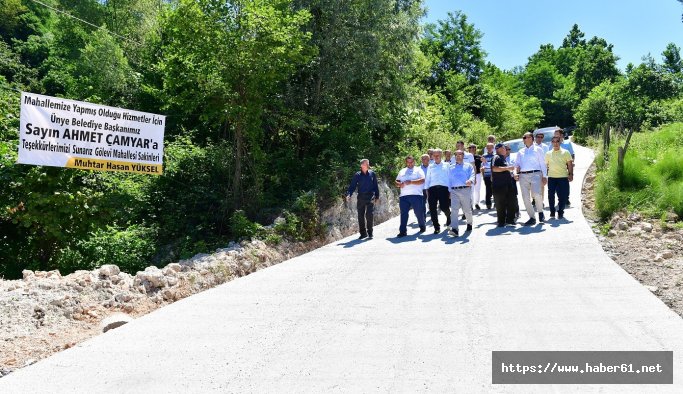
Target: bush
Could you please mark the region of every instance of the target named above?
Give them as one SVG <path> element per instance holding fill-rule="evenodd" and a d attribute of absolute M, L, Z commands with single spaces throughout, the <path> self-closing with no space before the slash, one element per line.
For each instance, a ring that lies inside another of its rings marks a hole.
<path fill-rule="evenodd" d="M 263 227 L 257 223 L 250 221 L 242 210 L 236 210 L 233 214 L 230 220 L 230 229 L 233 236 L 238 239 L 250 239 L 256 236 L 263 230 Z"/>

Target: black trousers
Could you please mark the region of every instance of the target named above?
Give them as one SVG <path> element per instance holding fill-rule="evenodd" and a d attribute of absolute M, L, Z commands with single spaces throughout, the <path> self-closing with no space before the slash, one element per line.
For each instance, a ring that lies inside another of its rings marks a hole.
<path fill-rule="evenodd" d="M 551 214 L 555 212 L 555 195 L 557 194 L 559 202 L 558 203 L 558 213 L 563 214 L 569 195 L 569 183 L 568 178 L 550 178 L 549 176 L 547 185 L 548 187 L 548 196 Z"/>
<path fill-rule="evenodd" d="M 511 183 L 508 187 L 497 187 L 493 192 L 497 215 L 497 221 L 499 225 L 503 225 L 507 223 L 514 223 L 517 206 L 517 196 Z"/>
<path fill-rule="evenodd" d="M 485 190 L 485 203 L 487 207 L 489 210 L 492 204 L 492 198 L 493 194 L 492 181 L 491 177 L 486 177 L 486 176 L 482 178 L 484 178 Z"/>
<path fill-rule="evenodd" d="M 445 214 L 447 218 L 450 218 L 450 194 L 446 186 L 433 186 L 428 189 L 429 196 L 428 200 L 430 215 L 432 222 L 434 228 L 440 228 L 438 217 L 437 202 L 441 211 Z"/>
<path fill-rule="evenodd" d="M 366 236 L 369 234 L 371 235 L 373 231 L 373 216 L 374 210 L 373 193 L 359 193 L 357 197 L 357 204 L 358 216 L 359 230 L 360 234 Z"/>

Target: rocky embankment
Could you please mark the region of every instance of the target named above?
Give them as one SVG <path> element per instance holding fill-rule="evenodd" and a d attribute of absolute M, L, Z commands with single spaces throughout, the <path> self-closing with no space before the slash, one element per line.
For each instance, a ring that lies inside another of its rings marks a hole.
<path fill-rule="evenodd" d="M 617 263 L 674 311 L 683 318 L 683 228 L 680 224 L 680 219 L 675 213 L 669 212 L 664 217 L 655 219 L 644 216 L 637 212 L 616 212 L 607 223 L 599 223 L 595 210 L 594 184 L 595 180 L 595 166 L 593 165 L 586 177 L 583 189 L 584 213 L 606 253 Z"/>
<path fill-rule="evenodd" d="M 79 271 L 63 276 L 57 271 L 24 271 L 21 280 L 0 280 L 0 377 L 61 350 L 69 348 L 95 335 L 124 323 L 127 319 L 138 317 L 173 302 L 304 253 L 358 231 L 354 198 L 348 203 L 340 201 L 320 214 L 327 227 L 326 236 L 309 242 L 292 242 L 284 241 L 277 245 L 270 245 L 258 240 L 233 242 L 211 254 L 202 254 L 160 268 L 152 266 L 133 275 L 120 271 L 116 265 L 105 265 L 93 271 Z M 398 214 L 397 194 L 385 184 L 381 184 L 381 199 L 375 210 L 375 222 L 380 223 Z"/>

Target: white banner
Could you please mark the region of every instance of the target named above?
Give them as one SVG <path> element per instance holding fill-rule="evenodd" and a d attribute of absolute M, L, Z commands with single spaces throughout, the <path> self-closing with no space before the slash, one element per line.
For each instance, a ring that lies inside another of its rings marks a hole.
<path fill-rule="evenodd" d="M 165 116 L 29 93 L 22 92 L 19 139 L 18 163 L 94 170 L 131 172 L 158 175 L 162 174 Z"/>

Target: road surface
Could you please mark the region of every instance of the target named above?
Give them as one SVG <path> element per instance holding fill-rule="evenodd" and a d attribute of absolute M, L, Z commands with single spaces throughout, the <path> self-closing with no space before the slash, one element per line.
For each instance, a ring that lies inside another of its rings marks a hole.
<path fill-rule="evenodd" d="M 553 221 L 528 228 L 495 229 L 495 216 L 487 213 L 475 216 L 475 229 L 468 237 L 452 238 L 446 234 L 417 236 L 414 220 L 408 237 L 397 240 L 398 217 L 375 228 L 375 240 L 358 242 L 352 236 L 301 256 L 180 301 L 0 379 L 0 393 L 83 393 L 336 392 L 609 392 L 683 392 L 683 320 L 605 255 L 580 211 L 580 182 L 593 155 L 588 149 L 577 148 L 576 179 L 571 190 L 573 206 L 566 211 L 566 221 Z M 491 385 L 491 351 L 495 350 L 674 350 L 674 385 Z"/>

